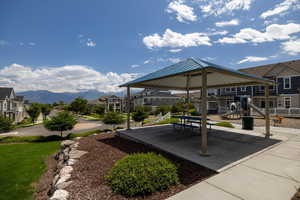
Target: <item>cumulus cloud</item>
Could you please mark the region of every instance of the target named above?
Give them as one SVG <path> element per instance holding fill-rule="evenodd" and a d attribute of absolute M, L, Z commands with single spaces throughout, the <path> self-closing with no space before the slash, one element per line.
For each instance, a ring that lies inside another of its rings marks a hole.
<path fill-rule="evenodd" d="M 176 19 L 180 22 L 195 21 L 197 20 L 197 16 L 195 15 L 194 10 L 193 8 L 187 5 L 185 5 L 183 0 L 174 0 L 176 1 L 171 1 L 168 5 L 167 9 L 165 10 L 169 13 L 175 13 L 176 15 Z"/>
<path fill-rule="evenodd" d="M 140 66 L 141 65 L 135 64 L 134 64 L 130 66 L 132 67 L 130 68 L 136 68 Z"/>
<path fill-rule="evenodd" d="M 182 51 L 182 49 L 170 49 L 169 52 L 172 53 L 177 53 Z"/>
<path fill-rule="evenodd" d="M 300 7 L 300 1 L 298 0 L 284 0 L 282 3 L 275 5 L 276 6 L 272 9 L 266 11 L 261 14 L 260 17 L 264 19 L 268 17 L 280 14 L 285 14 L 286 12 L 287 11 L 291 9 L 299 9 Z"/>
<path fill-rule="evenodd" d="M 88 38 L 86 42 L 86 46 L 91 47 L 95 47 L 96 46 L 96 42 L 92 41 L 92 39 Z"/>
<path fill-rule="evenodd" d="M 255 29 L 249 28 L 245 28 L 240 30 L 239 33 L 234 34 L 233 37 L 225 37 L 218 40 L 217 42 L 222 43 L 229 43 L 233 44 L 238 43 L 247 43 L 249 42 L 256 43 L 271 42 L 277 40 L 285 40 L 290 39 L 292 34 L 300 32 L 300 24 L 291 23 L 283 25 L 275 24 L 274 24 L 267 26 L 265 32 L 261 32 Z"/>
<path fill-rule="evenodd" d="M 287 53 L 291 55 L 296 55 L 300 53 L 300 38 L 297 39 L 291 40 L 290 40 L 282 43 L 282 46 L 281 46 L 283 50 Z"/>
<path fill-rule="evenodd" d="M 237 19 L 233 19 L 229 21 L 225 21 L 217 22 L 214 24 L 218 27 L 230 26 L 234 26 L 239 25 L 239 20 Z"/>
<path fill-rule="evenodd" d="M 213 45 L 210 42 L 210 38 L 202 33 L 194 32 L 196 33 L 183 34 L 175 32 L 169 29 L 166 29 L 165 33 L 161 36 L 160 35 L 156 33 L 152 35 L 147 36 L 143 38 L 143 42 L 149 49 L 165 47 L 177 48 L 188 47 L 192 47 L 204 45 L 209 46 Z"/>
<path fill-rule="evenodd" d="M 268 60 L 268 57 L 262 57 L 250 56 L 246 56 L 245 58 L 237 62 L 237 64 L 240 64 L 248 62 L 257 62 L 264 61 Z"/>
<path fill-rule="evenodd" d="M 118 87 L 121 84 L 131 80 L 137 77 L 137 74 L 122 73 L 122 74 L 111 72 L 104 74 L 97 71 L 89 67 L 81 65 L 69 65 L 57 67 L 51 67 L 33 68 L 28 66 L 24 66 L 19 64 L 12 64 L 1 69 L 0 70 L 0 85 L 6 87 L 14 87 L 17 91 L 38 90 L 47 90 L 55 92 L 77 92 L 85 90 L 96 90 L 106 92 L 115 92 L 120 91 L 123 89 Z"/>
<path fill-rule="evenodd" d="M 208 0 L 198 0 L 196 1 L 200 3 L 200 7 L 201 11 L 205 14 L 205 16 L 213 15 L 218 16 L 224 14 L 231 14 L 235 11 L 240 10 L 249 10 L 251 6 L 251 5 L 254 0 L 214 0 L 216 1 Z"/>

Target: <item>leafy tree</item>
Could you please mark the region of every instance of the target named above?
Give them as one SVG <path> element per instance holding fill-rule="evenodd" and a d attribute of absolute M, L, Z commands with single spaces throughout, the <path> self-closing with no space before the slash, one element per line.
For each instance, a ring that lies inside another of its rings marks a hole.
<path fill-rule="evenodd" d="M 156 115 L 160 113 L 162 113 L 162 115 L 164 115 L 170 111 L 170 109 L 171 111 L 170 106 L 164 105 L 159 105 L 156 109 L 155 113 Z"/>
<path fill-rule="evenodd" d="M 88 107 L 87 100 L 83 98 L 79 97 L 77 98 L 71 102 L 70 106 L 70 110 L 78 114 L 82 114 L 87 112 Z"/>
<path fill-rule="evenodd" d="M 149 114 L 146 112 L 142 110 L 138 110 L 132 114 L 132 117 L 134 121 L 138 122 L 142 122 L 142 127 L 143 125 L 143 121 L 147 118 Z"/>
<path fill-rule="evenodd" d="M 103 121 L 105 124 L 112 125 L 113 127 L 114 130 L 115 128 L 115 126 L 121 124 L 125 122 L 125 120 L 121 114 L 116 112 L 107 112 L 104 116 Z"/>
<path fill-rule="evenodd" d="M 171 112 L 174 113 L 184 112 L 184 107 L 183 103 L 175 103 L 177 104 L 173 104 L 171 108 Z"/>
<path fill-rule="evenodd" d="M 93 109 L 93 112 L 99 115 L 103 115 L 105 112 L 105 105 L 101 104 L 97 104 L 99 105 L 95 105 Z"/>
<path fill-rule="evenodd" d="M 52 131 L 60 131 L 62 138 L 63 131 L 72 130 L 75 125 L 77 122 L 77 121 L 71 113 L 66 111 L 64 111 L 59 113 L 50 120 L 45 120 L 44 123 L 44 127 L 49 130 Z"/>
<path fill-rule="evenodd" d="M 47 104 L 42 104 L 41 107 L 41 111 L 43 115 L 43 120 L 46 120 L 48 115 L 49 115 L 53 107 L 51 106 L 53 105 Z"/>
<path fill-rule="evenodd" d="M 1 115 L 0 116 L 0 133 L 3 132 L 7 132 L 13 129 L 13 122 L 7 118 Z"/>
<path fill-rule="evenodd" d="M 32 103 L 28 109 L 27 108 L 27 112 L 30 117 L 32 121 L 33 124 L 37 119 L 41 112 L 41 105 L 37 103 Z"/>

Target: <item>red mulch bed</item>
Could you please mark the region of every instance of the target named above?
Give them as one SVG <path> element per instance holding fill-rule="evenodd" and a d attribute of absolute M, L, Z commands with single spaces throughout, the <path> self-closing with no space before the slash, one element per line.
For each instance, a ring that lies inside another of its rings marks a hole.
<path fill-rule="evenodd" d="M 79 150 L 84 150 L 90 152 L 83 156 L 74 166 L 74 170 L 72 173 L 72 185 L 67 188 L 70 193 L 70 200 L 103 200 L 108 199 L 117 200 L 132 199 L 130 200 L 141 199 L 152 200 L 165 199 L 215 174 L 215 172 L 185 160 L 149 147 L 145 145 L 121 138 L 113 134 L 101 134 L 97 136 L 91 136 L 80 140 Z M 124 157 L 125 155 L 139 152 L 156 152 L 162 154 L 170 160 L 179 165 L 179 175 L 181 184 L 172 187 L 165 191 L 156 193 L 143 197 L 127 198 L 120 195 L 114 194 L 105 180 L 105 177 L 116 161 Z"/>

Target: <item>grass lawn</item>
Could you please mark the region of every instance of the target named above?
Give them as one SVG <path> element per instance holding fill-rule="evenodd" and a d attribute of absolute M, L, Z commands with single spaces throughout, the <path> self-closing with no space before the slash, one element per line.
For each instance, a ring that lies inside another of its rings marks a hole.
<path fill-rule="evenodd" d="M 1 191 L 0 196 L 0 200 L 28 200 L 34 198 L 32 197 L 34 190 L 32 186 L 39 178 L 45 170 L 46 166 L 44 162 L 47 157 L 57 151 L 59 147 L 60 142 L 55 141 L 53 142 L 30 143 L 18 144 L 0 144 L 0 185 Z"/>

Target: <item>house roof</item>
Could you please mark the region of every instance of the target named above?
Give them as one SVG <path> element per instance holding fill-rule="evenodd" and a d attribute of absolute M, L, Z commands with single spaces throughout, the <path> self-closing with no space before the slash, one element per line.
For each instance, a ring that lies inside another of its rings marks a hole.
<path fill-rule="evenodd" d="M 5 98 L 10 96 L 13 90 L 13 88 L 1 87 L 0 88 L 0 100 L 4 100 Z"/>
<path fill-rule="evenodd" d="M 263 77 L 272 77 L 277 76 L 282 73 L 284 73 L 285 76 L 299 74 L 300 76 L 300 59 L 296 60 L 294 60 L 285 62 L 277 63 L 270 64 L 247 68 L 239 69 L 239 71 L 244 72 L 258 76 Z"/>
<path fill-rule="evenodd" d="M 191 76 L 189 89 L 192 90 L 200 89 L 202 81 L 201 71 L 205 68 L 208 73 L 207 77 L 207 86 L 213 88 L 230 86 L 235 84 L 237 85 L 256 84 L 254 83 L 267 84 L 273 84 L 273 82 L 267 79 L 243 72 L 234 70 L 229 68 L 223 67 L 219 65 L 195 58 L 189 58 L 187 59 L 167 67 L 134 80 L 124 84 L 120 87 L 128 87 L 126 86 L 141 88 L 156 88 L 178 90 L 187 90 L 187 77 Z"/>

